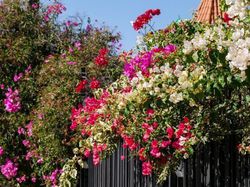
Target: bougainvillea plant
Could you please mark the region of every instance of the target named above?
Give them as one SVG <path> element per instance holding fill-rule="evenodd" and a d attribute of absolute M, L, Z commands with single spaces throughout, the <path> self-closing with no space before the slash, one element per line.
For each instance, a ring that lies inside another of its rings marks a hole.
<path fill-rule="evenodd" d="M 75 155 L 63 168 L 63 172 L 60 178 L 61 186 L 68 184 L 73 175 L 77 172 L 76 167 L 77 163 L 84 167 L 86 166 L 85 159 L 89 158 L 93 160 L 94 165 L 98 165 L 103 159 L 117 148 L 118 142 L 122 141 L 124 149 L 127 149 L 142 162 L 142 175 L 156 174 L 159 183 L 163 182 L 169 173 L 177 167 L 180 161 L 191 156 L 199 144 L 205 144 L 211 140 L 215 141 L 229 135 L 236 135 L 240 141 L 238 147 L 240 152 L 244 154 L 250 154 L 249 146 L 250 120 L 249 108 L 250 58 L 250 42 L 248 1 L 237 0 L 233 2 L 226 1 L 228 7 L 227 18 L 220 19 L 213 25 L 206 25 L 193 21 L 182 21 L 172 24 L 168 28 L 146 35 L 144 39 L 144 49 L 134 53 L 121 53 L 121 58 L 124 62 L 124 74 L 107 88 L 96 91 L 94 97 L 89 97 L 84 100 L 84 105 L 73 111 L 71 120 L 74 125 L 74 131 L 77 136 L 78 146 L 74 148 Z M 140 28 L 144 24 L 140 24 L 135 27 Z"/>
<path fill-rule="evenodd" d="M 6 1 L 1 2 L 0 11 L 1 28 L 0 37 L 0 44 L 1 48 L 0 55 L 0 127 L 0 186 L 58 186 L 58 179 L 62 171 L 62 167 L 68 159 L 73 156 L 72 145 L 76 146 L 72 129 L 70 125 L 71 111 L 81 105 L 84 98 L 92 95 L 92 91 L 105 86 L 114 81 L 121 73 L 121 67 L 116 54 L 119 49 L 120 33 L 114 33 L 104 26 L 96 26 L 92 24 L 90 18 L 86 21 L 78 18 L 73 18 L 62 23 L 57 21 L 57 17 L 66 9 L 61 3 L 56 2 L 45 7 L 41 4 L 28 4 L 24 1 Z M 101 68 L 95 61 L 100 62 Z"/>

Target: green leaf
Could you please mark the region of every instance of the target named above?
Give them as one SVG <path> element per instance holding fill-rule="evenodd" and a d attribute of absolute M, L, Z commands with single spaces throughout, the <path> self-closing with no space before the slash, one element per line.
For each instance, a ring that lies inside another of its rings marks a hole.
<path fill-rule="evenodd" d="M 196 62 L 198 62 L 199 56 L 198 57 L 198 52 L 196 51 L 192 56 L 193 60 Z"/>

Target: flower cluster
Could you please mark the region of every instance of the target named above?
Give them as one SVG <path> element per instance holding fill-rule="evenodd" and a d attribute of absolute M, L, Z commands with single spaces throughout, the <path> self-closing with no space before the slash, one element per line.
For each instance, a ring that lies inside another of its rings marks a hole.
<path fill-rule="evenodd" d="M 15 163 L 14 163 L 10 160 L 8 160 L 4 165 L 0 166 L 1 170 L 1 173 L 8 179 L 10 179 L 16 176 L 17 174 L 18 168 Z"/>
<path fill-rule="evenodd" d="M 8 92 L 6 94 L 5 92 L 6 99 L 4 99 L 4 103 L 6 111 L 11 112 L 18 112 L 21 108 L 21 104 L 19 95 L 19 91 L 18 90 L 14 90 L 13 92 L 12 88 L 8 88 Z"/>
<path fill-rule="evenodd" d="M 170 44 L 163 48 L 155 48 L 151 50 L 138 55 L 132 59 L 128 62 L 125 63 L 124 68 L 124 74 L 131 79 L 136 76 L 135 74 L 138 70 L 142 72 L 143 75 L 148 76 L 149 76 L 149 68 L 151 68 L 154 64 L 155 63 L 153 58 L 154 54 L 159 53 L 161 53 L 165 55 L 166 56 L 176 51 L 176 46 Z"/>
<path fill-rule="evenodd" d="M 118 140 L 122 141 L 122 147 L 129 150 L 132 155 L 137 156 L 142 163 L 142 175 L 156 174 L 159 182 L 165 181 L 166 177 L 179 163 L 183 159 L 190 157 L 193 153 L 197 145 L 219 137 L 214 137 L 213 132 L 219 132 L 221 137 L 226 136 L 229 129 L 227 120 L 236 119 L 243 120 L 238 130 L 246 128 L 243 133 L 247 134 L 248 124 L 245 120 L 249 118 L 248 112 L 249 108 L 248 101 L 249 95 L 242 83 L 247 84 L 246 79 L 239 79 L 235 76 L 234 68 L 242 69 L 246 72 L 245 76 L 250 77 L 246 70 L 249 68 L 247 51 L 249 50 L 248 41 L 249 33 L 243 19 L 236 21 L 237 17 L 231 17 L 227 24 L 220 22 L 210 26 L 198 25 L 198 28 L 188 30 L 188 23 L 192 26 L 193 22 L 184 22 L 176 23 L 176 28 L 167 28 L 168 32 L 162 31 L 150 34 L 144 40 L 146 47 L 134 53 L 123 53 L 120 57 L 124 62 L 124 74 L 106 89 L 95 92 L 95 97 L 85 99 L 82 109 L 74 110 L 72 121 L 73 130 L 82 135 L 78 138 L 79 144 L 75 149 L 79 150 L 75 155 L 76 160 L 93 156 L 93 161 L 96 165 L 109 154 L 116 149 Z M 243 152 L 247 152 L 249 145 L 247 140 L 238 147 Z M 245 57 L 239 57 L 236 50 L 245 51 Z M 238 101 L 243 104 L 241 106 L 232 104 Z M 237 66 L 233 63 L 238 57 Z M 236 81 L 241 86 L 235 86 Z M 238 96 L 239 92 L 245 96 Z M 242 67 L 239 62 L 244 63 Z"/>
<path fill-rule="evenodd" d="M 109 65 L 108 64 L 108 56 L 109 50 L 107 48 L 103 48 L 99 50 L 99 54 L 98 55 L 94 60 L 95 64 L 101 67 Z"/>
<path fill-rule="evenodd" d="M 80 81 L 77 85 L 75 89 L 76 93 L 79 93 L 85 90 L 88 84 L 88 81 L 87 80 L 84 80 Z M 89 88 L 92 90 L 98 89 L 100 86 L 100 81 L 99 81 L 95 78 L 93 78 L 89 83 Z"/>
<path fill-rule="evenodd" d="M 57 185 L 57 180 L 58 174 L 59 176 L 62 172 L 62 170 L 56 169 L 48 176 L 44 175 L 43 178 L 45 181 L 50 181 L 50 184 L 53 186 L 51 187 L 56 187 Z"/>
<path fill-rule="evenodd" d="M 146 12 L 139 16 L 137 18 L 133 23 L 133 28 L 137 31 L 141 29 L 145 24 L 149 24 L 147 23 L 154 17 L 152 16 L 159 15 L 160 15 L 160 10 L 158 9 L 150 9 L 146 11 Z"/>
<path fill-rule="evenodd" d="M 80 93 L 81 91 L 85 89 L 87 82 L 87 80 L 84 80 L 80 81 L 77 85 L 75 89 L 76 93 Z"/>
<path fill-rule="evenodd" d="M 62 12 L 66 10 L 66 8 L 63 4 L 59 3 L 57 3 L 53 5 L 49 5 L 47 8 L 46 12 L 44 14 L 44 19 L 45 21 L 49 21 L 49 20 L 52 14 L 53 15 L 58 15 L 62 13 Z"/>
<path fill-rule="evenodd" d="M 250 55 L 249 51 L 250 47 L 250 39 L 249 32 L 244 26 L 240 21 L 246 19 L 246 14 L 247 4 L 241 1 L 242 0 L 238 0 L 233 3 L 232 1 L 227 1 L 227 5 L 231 5 L 227 12 L 225 13 L 224 20 L 228 25 L 229 23 L 229 28 L 222 25 L 217 25 L 212 28 L 206 28 L 204 33 L 200 34 L 200 33 L 196 34 L 194 38 L 190 41 L 184 41 L 184 47 L 183 51 L 185 54 L 189 54 L 195 51 L 202 50 L 208 50 L 212 44 L 217 46 L 217 50 L 222 51 L 226 48 L 228 48 L 228 52 L 226 58 L 230 67 L 232 71 L 235 75 L 239 75 L 244 80 L 246 77 L 246 71 L 250 64 Z M 231 32 L 231 36 L 227 37 L 228 28 Z"/>

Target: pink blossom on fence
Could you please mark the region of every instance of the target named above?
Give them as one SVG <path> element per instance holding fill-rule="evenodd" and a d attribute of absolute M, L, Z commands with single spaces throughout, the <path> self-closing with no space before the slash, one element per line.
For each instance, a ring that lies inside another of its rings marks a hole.
<path fill-rule="evenodd" d="M 152 171 L 152 167 L 153 168 L 150 162 L 149 161 L 147 162 L 143 162 L 142 165 L 142 174 L 145 175 L 151 175 Z"/>

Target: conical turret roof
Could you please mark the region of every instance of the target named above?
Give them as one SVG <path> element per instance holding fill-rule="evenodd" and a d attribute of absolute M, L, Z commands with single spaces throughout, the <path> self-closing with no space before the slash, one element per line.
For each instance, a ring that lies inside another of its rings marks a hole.
<path fill-rule="evenodd" d="M 220 9 L 220 0 L 202 0 L 200 4 L 196 13 L 196 15 L 195 19 L 200 22 L 207 23 L 214 23 L 215 21 L 218 17 L 222 17 L 222 13 Z"/>

